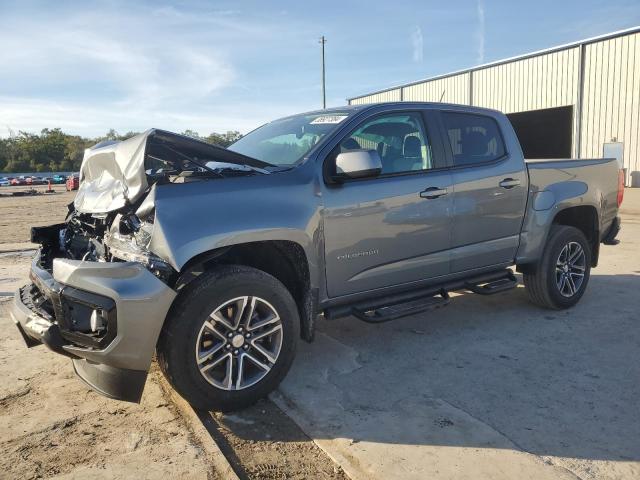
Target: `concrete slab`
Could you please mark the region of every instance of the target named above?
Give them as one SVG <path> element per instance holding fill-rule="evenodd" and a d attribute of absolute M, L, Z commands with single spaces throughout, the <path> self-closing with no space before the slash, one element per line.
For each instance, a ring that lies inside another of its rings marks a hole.
<path fill-rule="evenodd" d="M 544 311 L 529 304 L 523 287 L 492 297 L 460 295 L 445 309 L 380 325 L 368 325 L 352 319 L 321 323 L 317 341 L 313 345 L 301 344 L 294 367 L 273 398 L 353 479 L 536 478 L 640 478 L 640 332 L 640 253 L 637 248 L 640 237 L 640 208 L 639 196 L 627 193 L 627 206 L 620 246 L 602 248 L 601 264 L 593 273 L 589 289 L 580 304 L 567 312 Z"/>

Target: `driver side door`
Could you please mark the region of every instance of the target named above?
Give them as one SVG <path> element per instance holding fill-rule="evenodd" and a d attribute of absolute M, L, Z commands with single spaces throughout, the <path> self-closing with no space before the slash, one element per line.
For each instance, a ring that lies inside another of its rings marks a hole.
<path fill-rule="evenodd" d="M 324 197 L 324 226 L 327 287 L 330 298 L 415 282 L 448 274 L 453 191 L 450 172 L 445 168 L 446 157 L 436 124 L 430 119 L 428 111 L 410 110 L 379 114 L 365 120 L 342 139 L 325 161 L 334 163 L 337 153 L 351 149 L 377 150 L 382 160 L 382 172 L 378 176 L 333 184 L 325 182 Z"/>

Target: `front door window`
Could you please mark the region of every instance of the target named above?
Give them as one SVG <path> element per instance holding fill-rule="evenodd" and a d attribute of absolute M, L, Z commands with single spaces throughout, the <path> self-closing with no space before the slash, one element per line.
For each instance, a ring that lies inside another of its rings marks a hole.
<path fill-rule="evenodd" d="M 386 114 L 366 121 L 340 143 L 340 152 L 357 149 L 376 150 L 382 161 L 382 175 L 427 170 L 433 168 L 432 148 L 427 138 L 421 117 L 418 113 Z"/>

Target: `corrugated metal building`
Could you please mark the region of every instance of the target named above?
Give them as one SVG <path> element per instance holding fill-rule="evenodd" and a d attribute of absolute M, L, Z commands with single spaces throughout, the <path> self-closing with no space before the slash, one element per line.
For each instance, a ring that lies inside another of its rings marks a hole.
<path fill-rule="evenodd" d="M 527 158 L 589 157 L 614 156 L 620 158 L 628 172 L 627 183 L 634 179 L 640 187 L 640 26 L 630 29 L 593 38 L 411 83 L 348 99 L 350 104 L 358 104 L 394 101 L 438 101 L 487 107 L 500 110 L 508 114 L 519 136 Z"/>

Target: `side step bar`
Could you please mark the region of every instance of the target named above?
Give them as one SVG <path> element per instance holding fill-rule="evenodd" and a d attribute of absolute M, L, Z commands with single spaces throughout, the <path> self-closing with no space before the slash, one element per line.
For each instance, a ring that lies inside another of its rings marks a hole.
<path fill-rule="evenodd" d="M 449 294 L 442 289 L 438 296 L 424 297 L 398 304 L 384 306 L 377 308 L 365 310 L 361 308 L 353 307 L 352 312 L 353 316 L 363 321 L 370 323 L 381 323 L 403 317 L 446 306 L 450 300 Z"/>
<path fill-rule="evenodd" d="M 325 317 L 329 320 L 340 318 L 352 315 L 361 320 L 370 323 L 381 323 L 403 317 L 446 306 L 450 300 L 449 292 L 459 290 L 466 290 L 483 295 L 491 295 L 511 289 L 517 286 L 517 279 L 511 270 L 504 270 L 496 271 L 464 280 L 453 281 L 443 285 L 424 288 L 417 290 L 407 291 L 373 299 L 350 304 L 329 307 L 324 310 Z"/>
<path fill-rule="evenodd" d="M 518 283 L 517 279 L 511 270 L 507 270 L 506 276 L 504 278 L 495 280 L 482 284 L 467 283 L 464 287 L 474 293 L 482 295 L 490 295 L 512 289 L 516 287 Z"/>

